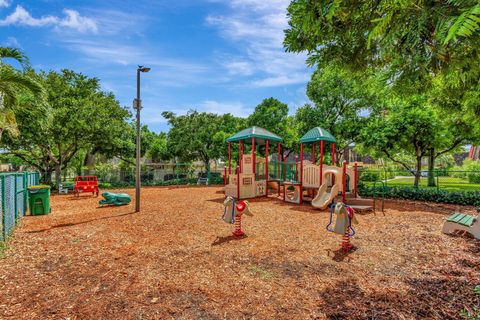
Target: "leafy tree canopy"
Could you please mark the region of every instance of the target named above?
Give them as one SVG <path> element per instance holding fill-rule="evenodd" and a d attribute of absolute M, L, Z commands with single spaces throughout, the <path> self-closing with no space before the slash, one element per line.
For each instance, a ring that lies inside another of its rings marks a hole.
<path fill-rule="evenodd" d="M 168 140 L 167 147 L 173 156 L 176 156 L 181 162 L 188 162 L 194 159 L 199 159 L 208 167 L 210 160 L 222 158 L 226 157 L 226 146 L 225 139 L 236 132 L 242 120 L 229 114 L 219 115 L 191 110 L 186 115 L 176 115 L 171 112 L 163 112 L 162 114 L 168 121 L 171 126 L 168 136 Z"/>
<path fill-rule="evenodd" d="M 295 116 L 300 134 L 301 136 L 311 129 L 318 126 L 323 128 L 331 132 L 336 137 L 338 146 L 337 150 L 341 153 L 343 148 L 356 141 L 360 131 L 366 120 L 365 117 L 375 102 L 373 96 L 369 94 L 368 85 L 353 78 L 349 72 L 337 67 L 327 67 L 315 71 L 307 87 L 307 95 L 314 105 L 308 104 L 298 109 Z"/>
<path fill-rule="evenodd" d="M 25 96 L 20 103 L 24 107 L 33 111 L 17 115 L 18 126 L 22 135 L 16 138 L 8 134 L 5 138 L 5 148 L 12 154 L 46 174 L 46 182 L 49 182 L 49 177 L 55 169 L 59 177 L 61 170 L 66 168 L 68 164 L 80 149 L 90 149 L 103 144 L 107 146 L 117 143 L 125 130 L 129 112 L 120 107 L 118 103 L 111 94 L 100 91 L 98 79 L 87 77 L 69 70 L 64 70 L 60 73 L 55 72 L 41 73 L 35 75 L 37 81 L 45 88 L 47 96 L 46 106 L 49 112 L 34 112 L 43 108 L 42 102 L 30 96 Z"/>
<path fill-rule="evenodd" d="M 283 138 L 284 140 L 281 146 L 291 151 L 298 149 L 298 133 L 295 126 L 294 118 L 289 115 L 289 110 L 288 105 L 272 97 L 264 100 L 256 107 L 254 111 L 247 119 L 247 127 L 256 126 L 261 127 Z"/>
<path fill-rule="evenodd" d="M 413 89 L 426 89 L 432 76 L 440 73 L 453 71 L 463 74 L 463 77 L 478 80 L 480 69 L 478 62 L 480 58 L 480 38 L 479 34 L 480 6 L 477 0 L 458 0 L 446 1 L 415 0 L 397 1 L 390 0 L 372 1 L 337 0 L 293 0 L 288 8 L 289 26 L 287 30 L 284 43 L 287 51 L 296 52 L 306 51 L 309 55 L 308 63 L 324 66 L 328 64 L 338 64 L 347 66 L 352 70 L 364 71 L 370 68 L 380 71 L 386 71 L 386 75 L 390 82 L 410 87 L 412 83 L 418 87 Z"/>

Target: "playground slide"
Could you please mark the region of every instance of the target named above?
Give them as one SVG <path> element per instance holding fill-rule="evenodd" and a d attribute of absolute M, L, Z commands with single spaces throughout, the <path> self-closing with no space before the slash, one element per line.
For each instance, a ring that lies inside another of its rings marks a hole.
<path fill-rule="evenodd" d="M 319 189 L 316 197 L 312 200 L 311 204 L 316 208 L 322 209 L 322 210 L 328 207 L 328 206 L 334 199 L 338 194 L 340 187 L 339 183 L 335 183 L 332 187 L 330 192 L 327 192 L 327 183 L 324 183 Z"/>

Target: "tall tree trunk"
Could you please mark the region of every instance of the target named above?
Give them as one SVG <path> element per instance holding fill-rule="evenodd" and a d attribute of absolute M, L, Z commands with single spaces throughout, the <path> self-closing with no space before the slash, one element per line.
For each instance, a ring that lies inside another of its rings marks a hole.
<path fill-rule="evenodd" d="M 207 181 L 209 185 L 210 182 L 210 159 L 205 159 L 204 162 L 205 167 L 207 174 Z"/>
<path fill-rule="evenodd" d="M 42 183 L 47 185 L 51 185 L 52 181 L 52 174 L 53 170 L 49 168 L 48 168 L 42 173 L 41 177 Z"/>
<path fill-rule="evenodd" d="M 60 188 L 60 185 L 62 180 L 61 177 L 62 172 L 61 168 L 61 164 L 59 163 L 58 162 L 55 166 L 55 175 L 56 185 L 58 189 L 59 192 Z"/>
<path fill-rule="evenodd" d="M 414 183 L 414 187 L 417 188 L 419 187 L 421 176 L 421 170 L 422 160 L 422 156 L 417 156 L 416 159 L 416 167 Z"/>
<path fill-rule="evenodd" d="M 435 152 L 434 148 L 432 148 L 429 150 L 428 161 L 428 186 L 431 187 L 435 187 L 436 185 L 434 172 L 435 158 Z"/>

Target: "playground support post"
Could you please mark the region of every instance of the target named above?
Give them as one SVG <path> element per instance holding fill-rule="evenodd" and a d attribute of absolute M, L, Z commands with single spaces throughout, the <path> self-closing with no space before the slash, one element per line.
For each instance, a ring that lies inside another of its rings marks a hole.
<path fill-rule="evenodd" d="M 252 170 L 255 177 L 256 175 L 256 157 L 255 142 L 255 138 L 252 138 Z"/>
<path fill-rule="evenodd" d="M 300 181 L 300 204 L 304 203 L 303 202 L 303 155 L 304 147 L 302 142 L 300 145 L 300 175 L 299 173 Z"/>
<path fill-rule="evenodd" d="M 237 167 L 237 200 L 241 199 L 240 198 L 240 169 L 238 165 Z"/>
<path fill-rule="evenodd" d="M 268 197 L 268 189 L 269 171 L 268 165 L 269 147 L 269 141 L 270 140 L 266 139 L 266 144 L 265 159 L 266 163 L 265 165 L 266 183 L 266 197 Z"/>
<path fill-rule="evenodd" d="M 229 141 L 228 146 L 228 174 L 231 174 L 231 144 Z"/>
<path fill-rule="evenodd" d="M 332 166 L 335 166 L 335 147 L 336 147 L 335 143 L 332 143 L 332 153 L 331 157 L 332 159 L 331 163 L 332 161 Z M 332 181 L 332 185 L 334 185 L 335 181 L 335 177 L 333 174 L 331 179 Z"/>
<path fill-rule="evenodd" d="M 336 158 L 335 160 L 336 144 L 334 143 L 332 143 L 332 156 L 331 154 L 332 162 L 332 166 L 335 166 L 335 162 Z"/>
<path fill-rule="evenodd" d="M 242 166 L 243 150 L 243 142 L 241 141 L 239 141 L 239 166 L 237 166 L 237 172 L 239 169 L 240 173 L 242 170 Z"/>
<path fill-rule="evenodd" d="M 281 154 L 281 146 L 279 142 L 277 145 L 277 164 L 278 164 L 277 169 L 277 173 L 278 175 L 277 177 L 280 181 L 281 169 L 281 159 L 282 161 Z"/>
<path fill-rule="evenodd" d="M 277 171 L 278 177 L 277 175 L 278 183 L 278 196 L 280 196 L 280 189 L 281 171 L 281 146 L 279 142 L 277 145 Z"/>
<path fill-rule="evenodd" d="M 224 186 L 226 186 L 227 182 L 227 168 L 224 168 L 224 180 L 223 178 L 224 182 Z"/>
<path fill-rule="evenodd" d="M 286 157 L 284 154 L 283 159 L 284 166 L 283 171 L 283 178 L 285 182 L 286 180 L 286 168 L 287 166 L 286 161 Z M 285 202 L 286 196 L 286 189 L 285 184 L 284 182 L 283 195 L 283 199 Z"/>
<path fill-rule="evenodd" d="M 357 162 L 355 162 L 354 167 L 354 197 L 356 198 L 358 194 L 358 166 Z"/>
<path fill-rule="evenodd" d="M 342 190 L 343 188 L 342 195 L 342 200 L 344 204 L 346 201 L 346 193 L 347 189 L 346 182 L 347 162 L 345 161 L 343 161 L 343 167 L 342 184 Z"/>
<path fill-rule="evenodd" d="M 320 171 L 319 169 L 320 175 L 320 186 L 322 185 L 323 181 L 323 170 L 324 146 L 324 140 L 320 141 Z"/>

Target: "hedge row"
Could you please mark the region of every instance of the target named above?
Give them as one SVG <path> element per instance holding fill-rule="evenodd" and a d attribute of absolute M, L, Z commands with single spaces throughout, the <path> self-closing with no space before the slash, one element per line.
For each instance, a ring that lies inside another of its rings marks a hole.
<path fill-rule="evenodd" d="M 197 185 L 198 178 L 185 178 L 183 179 L 176 179 L 165 181 L 142 181 L 142 186 L 164 186 L 187 185 Z M 100 182 L 99 185 L 100 188 L 126 188 L 135 186 L 135 181 L 131 182 Z M 224 183 L 223 178 L 211 178 L 209 184 L 212 185 L 219 185 Z"/>
<path fill-rule="evenodd" d="M 431 189 L 407 187 L 367 186 L 364 185 L 359 188 L 360 195 L 364 197 L 375 197 L 373 196 L 381 197 L 383 190 L 385 198 L 392 198 L 410 200 L 414 200 L 461 205 L 469 205 L 480 206 L 480 191 L 451 191 Z"/>

